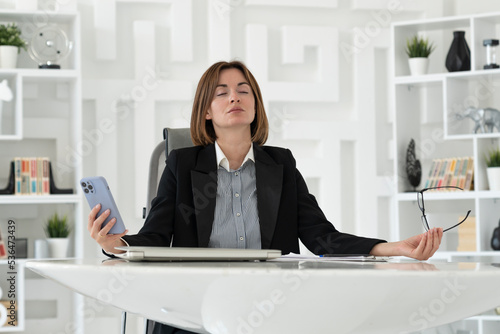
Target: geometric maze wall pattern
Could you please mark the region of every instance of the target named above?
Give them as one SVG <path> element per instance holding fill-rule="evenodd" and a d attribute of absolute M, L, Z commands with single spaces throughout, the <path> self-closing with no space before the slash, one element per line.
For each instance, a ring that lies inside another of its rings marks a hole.
<path fill-rule="evenodd" d="M 160 129 L 165 126 L 188 126 L 192 100 L 198 79 L 209 65 L 219 60 L 241 59 L 253 72 L 260 84 L 271 125 L 280 124 L 279 131 L 272 128 L 269 144 L 288 147 L 294 152 L 299 167 L 328 218 L 339 228 L 349 232 L 377 235 L 377 225 L 371 212 L 377 212 L 377 171 L 359 166 L 360 162 L 376 160 L 375 120 L 376 112 L 372 96 L 375 89 L 374 50 L 389 48 L 389 23 L 379 23 L 380 32 L 362 49 L 346 57 L 345 46 L 353 46 L 353 31 L 361 31 L 374 22 L 377 15 L 388 10 L 388 1 L 369 2 L 360 0 L 347 3 L 329 0 L 211 0 L 207 1 L 175 0 L 154 1 L 96 0 L 82 11 L 83 48 L 90 60 L 83 58 L 83 99 L 94 101 L 95 120 L 108 118 L 118 125 L 123 123 L 120 117 L 133 119 L 132 125 L 133 147 L 128 148 L 134 165 L 124 165 L 116 154 L 124 140 L 120 131 L 113 132 L 97 150 L 97 172 L 105 176 L 121 190 L 116 196 L 132 210 L 124 214 L 136 220 L 136 227 L 130 226 L 132 233 L 141 226 L 140 215 L 145 198 L 149 156 L 157 142 L 161 139 Z M 134 177 L 132 191 L 121 186 L 117 170 L 127 168 Z M 419 13 L 414 5 L 410 12 Z"/>

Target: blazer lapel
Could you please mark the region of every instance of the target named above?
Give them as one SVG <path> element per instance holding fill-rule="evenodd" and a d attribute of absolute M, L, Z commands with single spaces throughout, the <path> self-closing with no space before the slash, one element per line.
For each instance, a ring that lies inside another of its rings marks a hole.
<path fill-rule="evenodd" d="M 199 247 L 208 247 L 209 239 L 211 234 L 214 217 L 217 188 L 217 172 L 215 148 L 214 143 L 201 150 L 197 158 L 197 162 L 195 168 L 191 171 L 191 175 L 193 198 L 195 210 Z"/>
<path fill-rule="evenodd" d="M 276 225 L 282 189 L 283 175 L 283 165 L 278 164 L 258 145 L 254 144 L 254 154 L 256 162 L 256 181 L 259 219 L 261 234 L 261 244 L 263 249 L 270 248 Z"/>

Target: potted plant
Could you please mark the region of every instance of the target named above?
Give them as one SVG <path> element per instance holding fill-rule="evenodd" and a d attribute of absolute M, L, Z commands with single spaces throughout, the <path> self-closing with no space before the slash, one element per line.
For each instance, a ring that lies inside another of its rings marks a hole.
<path fill-rule="evenodd" d="M 68 250 L 69 239 L 68 237 L 71 231 L 71 229 L 68 223 L 67 216 L 61 217 L 56 213 L 49 218 L 45 226 L 45 232 L 48 238 L 47 240 L 49 251 L 50 257 L 57 258 L 63 258 L 67 256 Z"/>
<path fill-rule="evenodd" d="M 20 52 L 21 48 L 27 50 L 26 42 L 21 38 L 21 31 L 18 26 L 14 23 L 6 24 L 0 24 L 0 68 L 16 68 L 17 60 L 17 56 Z"/>
<path fill-rule="evenodd" d="M 425 39 L 416 35 L 412 38 L 407 40 L 407 42 L 405 51 L 409 57 L 409 63 L 410 71 L 412 75 L 422 75 L 427 73 L 428 65 L 428 58 L 434 49 L 434 45 L 428 42 L 428 39 Z"/>
<path fill-rule="evenodd" d="M 486 160 L 487 170 L 488 181 L 490 190 L 499 191 L 500 189 L 500 148 L 495 149 L 491 150 L 484 160 Z"/>

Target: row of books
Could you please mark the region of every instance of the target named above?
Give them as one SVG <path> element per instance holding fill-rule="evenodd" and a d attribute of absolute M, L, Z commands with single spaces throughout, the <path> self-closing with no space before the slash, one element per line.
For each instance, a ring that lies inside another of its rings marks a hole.
<path fill-rule="evenodd" d="M 49 159 L 45 157 L 15 157 L 14 162 L 15 190 L 15 195 L 50 195 L 49 163 Z"/>
<path fill-rule="evenodd" d="M 434 159 L 432 162 L 427 179 L 425 183 L 425 188 L 448 186 L 453 186 L 458 187 L 464 190 L 474 190 L 474 165 L 472 157 L 460 157 L 458 158 L 452 158 Z"/>

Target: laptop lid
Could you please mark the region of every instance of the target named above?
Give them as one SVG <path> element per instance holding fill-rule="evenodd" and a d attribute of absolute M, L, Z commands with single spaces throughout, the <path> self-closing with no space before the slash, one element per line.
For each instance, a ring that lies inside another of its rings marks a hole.
<path fill-rule="evenodd" d="M 239 249 L 217 248 L 196 248 L 174 247 L 161 247 L 139 246 L 120 246 L 115 249 L 127 251 L 125 253 L 119 254 L 115 254 L 115 256 L 132 261 L 244 261 L 265 260 L 277 258 L 281 256 L 281 250 L 259 249 Z"/>

